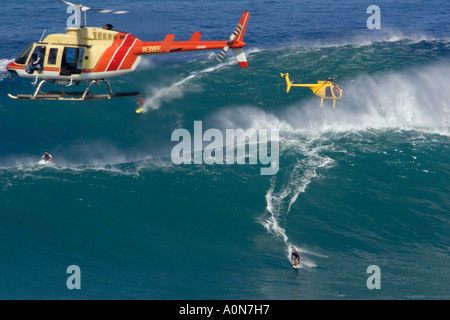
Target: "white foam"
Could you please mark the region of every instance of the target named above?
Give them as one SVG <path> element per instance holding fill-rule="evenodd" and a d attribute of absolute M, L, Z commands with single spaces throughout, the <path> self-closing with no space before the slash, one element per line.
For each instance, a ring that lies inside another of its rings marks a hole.
<path fill-rule="evenodd" d="M 450 64 L 441 63 L 404 71 L 383 73 L 369 76 L 364 74 L 356 77 L 349 83 L 343 85 L 349 94 L 341 100 L 337 100 L 335 109 L 332 108 L 332 101 L 324 100 L 323 107 L 320 107 L 320 99 L 312 94 L 307 98 L 285 107 L 271 106 L 277 108 L 277 115 L 252 106 L 229 106 L 215 112 L 210 118 L 217 122 L 216 126 L 226 128 L 252 128 L 256 130 L 260 128 L 277 129 L 281 132 L 304 134 L 312 137 L 321 135 L 325 133 L 337 133 L 380 130 L 413 130 L 443 135 L 450 136 L 450 83 L 447 78 L 450 73 Z M 303 88 L 293 88 L 289 94 L 295 94 L 292 90 L 308 90 Z"/>
<path fill-rule="evenodd" d="M 334 40 L 326 39 L 296 39 L 290 42 L 290 48 L 306 47 L 310 49 L 319 48 L 327 48 L 348 46 L 359 47 L 369 46 L 381 42 L 393 42 L 406 41 L 412 43 L 417 43 L 423 41 L 450 41 L 450 38 L 446 37 L 442 37 L 438 38 L 419 31 L 408 33 L 400 30 L 384 28 L 378 31 L 380 32 L 370 34 L 366 33 L 359 34 L 355 33 L 351 35 L 347 35 L 345 38 Z M 270 50 L 274 49 L 277 50 L 281 49 L 286 50 L 286 44 L 282 43 L 279 47 L 271 47 L 264 50 Z"/>
<path fill-rule="evenodd" d="M 140 159 L 121 161 L 117 158 L 107 160 L 91 159 L 86 163 L 82 164 L 76 163 L 69 159 L 54 154 L 54 166 L 50 166 L 52 171 L 62 171 L 69 172 L 73 174 L 77 174 L 85 172 L 106 172 L 114 175 L 133 176 L 140 176 L 141 172 L 146 171 L 170 171 L 183 170 L 175 165 L 169 160 L 160 158 L 155 158 L 150 155 Z M 18 156 L 13 159 L 3 158 L 1 162 L 8 162 L 7 166 L 0 164 L 0 170 L 6 170 L 16 172 L 14 176 L 24 178 L 31 175 L 36 178 L 39 178 L 39 172 L 49 168 L 38 164 L 39 157 L 23 156 Z"/>
<path fill-rule="evenodd" d="M 9 63 L 13 61 L 14 60 L 8 59 L 0 59 L 0 81 L 1 81 L 9 76 L 9 72 L 6 69 L 6 67 Z"/>
<path fill-rule="evenodd" d="M 332 109 L 331 102 L 325 100 L 322 109 L 320 105 L 320 100 L 315 96 L 286 108 L 280 117 L 294 129 L 300 132 L 313 132 L 317 133 L 330 132 L 340 132 L 388 129 L 393 130 L 415 130 L 435 133 L 448 136 L 450 125 L 450 84 L 447 80 L 450 69 L 450 65 L 437 65 L 409 71 L 388 73 L 370 76 L 362 75 L 358 77 L 346 87 L 349 93 L 347 97 L 336 102 L 336 108 Z"/>

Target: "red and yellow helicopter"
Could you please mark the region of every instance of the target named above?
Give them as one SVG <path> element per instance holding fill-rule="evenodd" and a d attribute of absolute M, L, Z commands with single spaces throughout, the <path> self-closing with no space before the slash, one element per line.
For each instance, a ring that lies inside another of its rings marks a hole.
<path fill-rule="evenodd" d="M 91 8 L 80 4 L 76 4 L 63 0 L 58 0 L 68 5 L 70 10 L 74 13 L 72 23 L 68 23 L 65 34 L 52 34 L 39 41 L 28 46 L 23 51 L 14 61 L 9 63 L 6 68 L 9 72 L 20 77 L 34 79 L 36 85 L 40 79 L 34 94 L 7 95 L 14 99 L 69 100 L 81 101 L 86 100 L 96 100 L 138 95 L 140 92 L 128 92 L 114 93 L 107 78 L 123 75 L 135 71 L 143 55 L 190 51 L 223 49 L 216 58 L 220 63 L 223 59 L 227 51 L 231 48 L 241 68 L 249 67 L 243 48 L 246 44 L 243 39 L 250 15 L 246 10 L 242 15 L 236 28 L 227 41 L 201 41 L 201 32 L 195 31 L 189 41 L 174 41 L 175 34 L 167 34 L 163 41 L 142 41 L 129 33 L 113 30 L 111 24 L 104 27 L 86 27 L 86 12 L 90 10 L 103 13 L 123 14 L 128 11 L 117 11 Z M 92 94 L 89 90 L 93 84 L 99 84 L 103 82 L 107 83 L 108 94 Z M 60 91 L 44 93 L 40 91 L 45 82 L 55 83 L 60 86 Z M 63 87 L 81 83 L 87 84 L 86 89 L 80 92 L 65 92 Z M 84 26 L 81 20 L 84 12 Z"/>

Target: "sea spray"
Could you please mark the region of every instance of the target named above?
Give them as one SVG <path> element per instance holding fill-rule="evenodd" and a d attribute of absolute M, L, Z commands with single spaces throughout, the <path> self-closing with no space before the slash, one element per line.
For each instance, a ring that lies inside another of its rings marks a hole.
<path fill-rule="evenodd" d="M 159 109 L 162 105 L 162 103 L 171 101 L 175 99 L 179 99 L 183 97 L 185 91 L 183 90 L 188 90 L 186 84 L 192 80 L 206 73 L 213 72 L 220 68 L 231 64 L 236 62 L 230 59 L 226 63 L 218 64 L 212 67 L 208 67 L 200 70 L 191 72 L 191 74 L 180 80 L 173 83 L 167 87 L 158 88 L 153 86 L 149 88 L 151 91 L 150 95 L 144 99 L 144 104 L 142 108 L 142 112 L 145 113 L 149 110 L 155 110 Z"/>
<path fill-rule="evenodd" d="M 450 124 L 450 89 L 446 76 L 450 71 L 450 67 L 446 65 L 438 65 L 402 72 L 392 72 L 374 75 L 361 75 L 355 78 L 353 82 L 346 85 L 350 95 L 337 103 L 335 110 L 326 105 L 320 108 L 318 98 L 312 97 L 298 102 L 287 108 L 279 115 L 280 119 L 299 131 L 315 133 L 326 132 L 338 132 L 395 128 L 410 130 L 416 128 L 430 132 L 447 135 L 449 134 L 448 128 Z"/>

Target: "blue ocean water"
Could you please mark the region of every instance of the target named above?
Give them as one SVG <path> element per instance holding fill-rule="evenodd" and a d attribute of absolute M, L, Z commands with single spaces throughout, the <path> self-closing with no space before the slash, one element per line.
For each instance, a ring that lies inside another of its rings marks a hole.
<path fill-rule="evenodd" d="M 240 69 L 230 52 L 224 64 L 218 64 L 212 52 L 172 54 L 146 57 L 135 73 L 110 80 L 115 91 L 141 90 L 147 112 L 137 116 L 135 98 L 88 102 L 23 101 L 8 99 L 7 93 L 32 93 L 34 88 L 27 79 L 9 79 L 5 66 L 28 44 L 39 40 L 44 29 L 47 34 L 63 32 L 68 16 L 65 5 L 55 0 L 40 4 L 38 13 L 34 1 L 2 1 L 4 15 L 0 21 L 0 132 L 0 299 L 443 299 L 450 299 L 450 200 L 450 138 L 449 31 L 450 3 L 446 1 L 278 1 L 102 1 L 86 0 L 84 5 L 131 11 L 125 16 L 88 13 L 88 25 L 113 24 L 116 29 L 128 31 L 144 40 L 163 40 L 166 33 L 176 33 L 176 40 L 188 40 L 194 31 L 203 31 L 202 40 L 227 39 L 245 9 L 252 13 L 245 37 L 248 62 L 253 69 Z M 181 127 L 193 132 L 194 121 L 202 121 L 204 129 L 279 129 L 279 172 L 272 176 L 260 176 L 260 165 L 173 165 L 171 133 Z M 333 108 L 325 101 L 323 108 L 309 89 L 293 88 L 288 95 L 280 73 L 289 72 L 294 82 L 313 82 L 333 76 L 348 90 L 348 96 Z M 381 8 L 381 29 L 367 29 L 367 6 L 374 4 Z M 66 283 L 70 264 L 81 269 L 81 289 L 68 290 Z M 381 289 L 369 289 L 367 267 L 379 266 Z M 289 250 L 295 246 L 303 257 L 300 270 L 291 269 Z M 42 167 L 35 164 L 46 150 L 54 156 L 55 167 Z"/>

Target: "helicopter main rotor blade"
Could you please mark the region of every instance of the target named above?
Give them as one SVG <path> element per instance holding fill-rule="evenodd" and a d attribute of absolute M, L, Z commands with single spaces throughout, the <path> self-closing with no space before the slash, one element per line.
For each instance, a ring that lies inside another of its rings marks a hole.
<path fill-rule="evenodd" d="M 91 10 L 94 11 L 101 13 L 105 13 L 120 14 L 126 14 L 130 12 L 128 11 L 119 11 L 107 9 L 95 8 L 91 8 L 85 7 L 86 9 L 83 8 L 83 11 Z"/>
<path fill-rule="evenodd" d="M 75 7 L 76 5 L 68 1 L 62 0 L 57 0 L 68 5 L 69 6 Z"/>
<path fill-rule="evenodd" d="M 97 8 L 92 8 L 85 6 L 81 4 L 77 5 L 65 0 L 57 0 L 59 1 L 66 4 L 66 5 L 74 7 L 78 7 L 84 12 L 90 10 L 101 13 L 123 14 L 129 13 L 129 11 L 119 11 L 107 9 Z"/>

